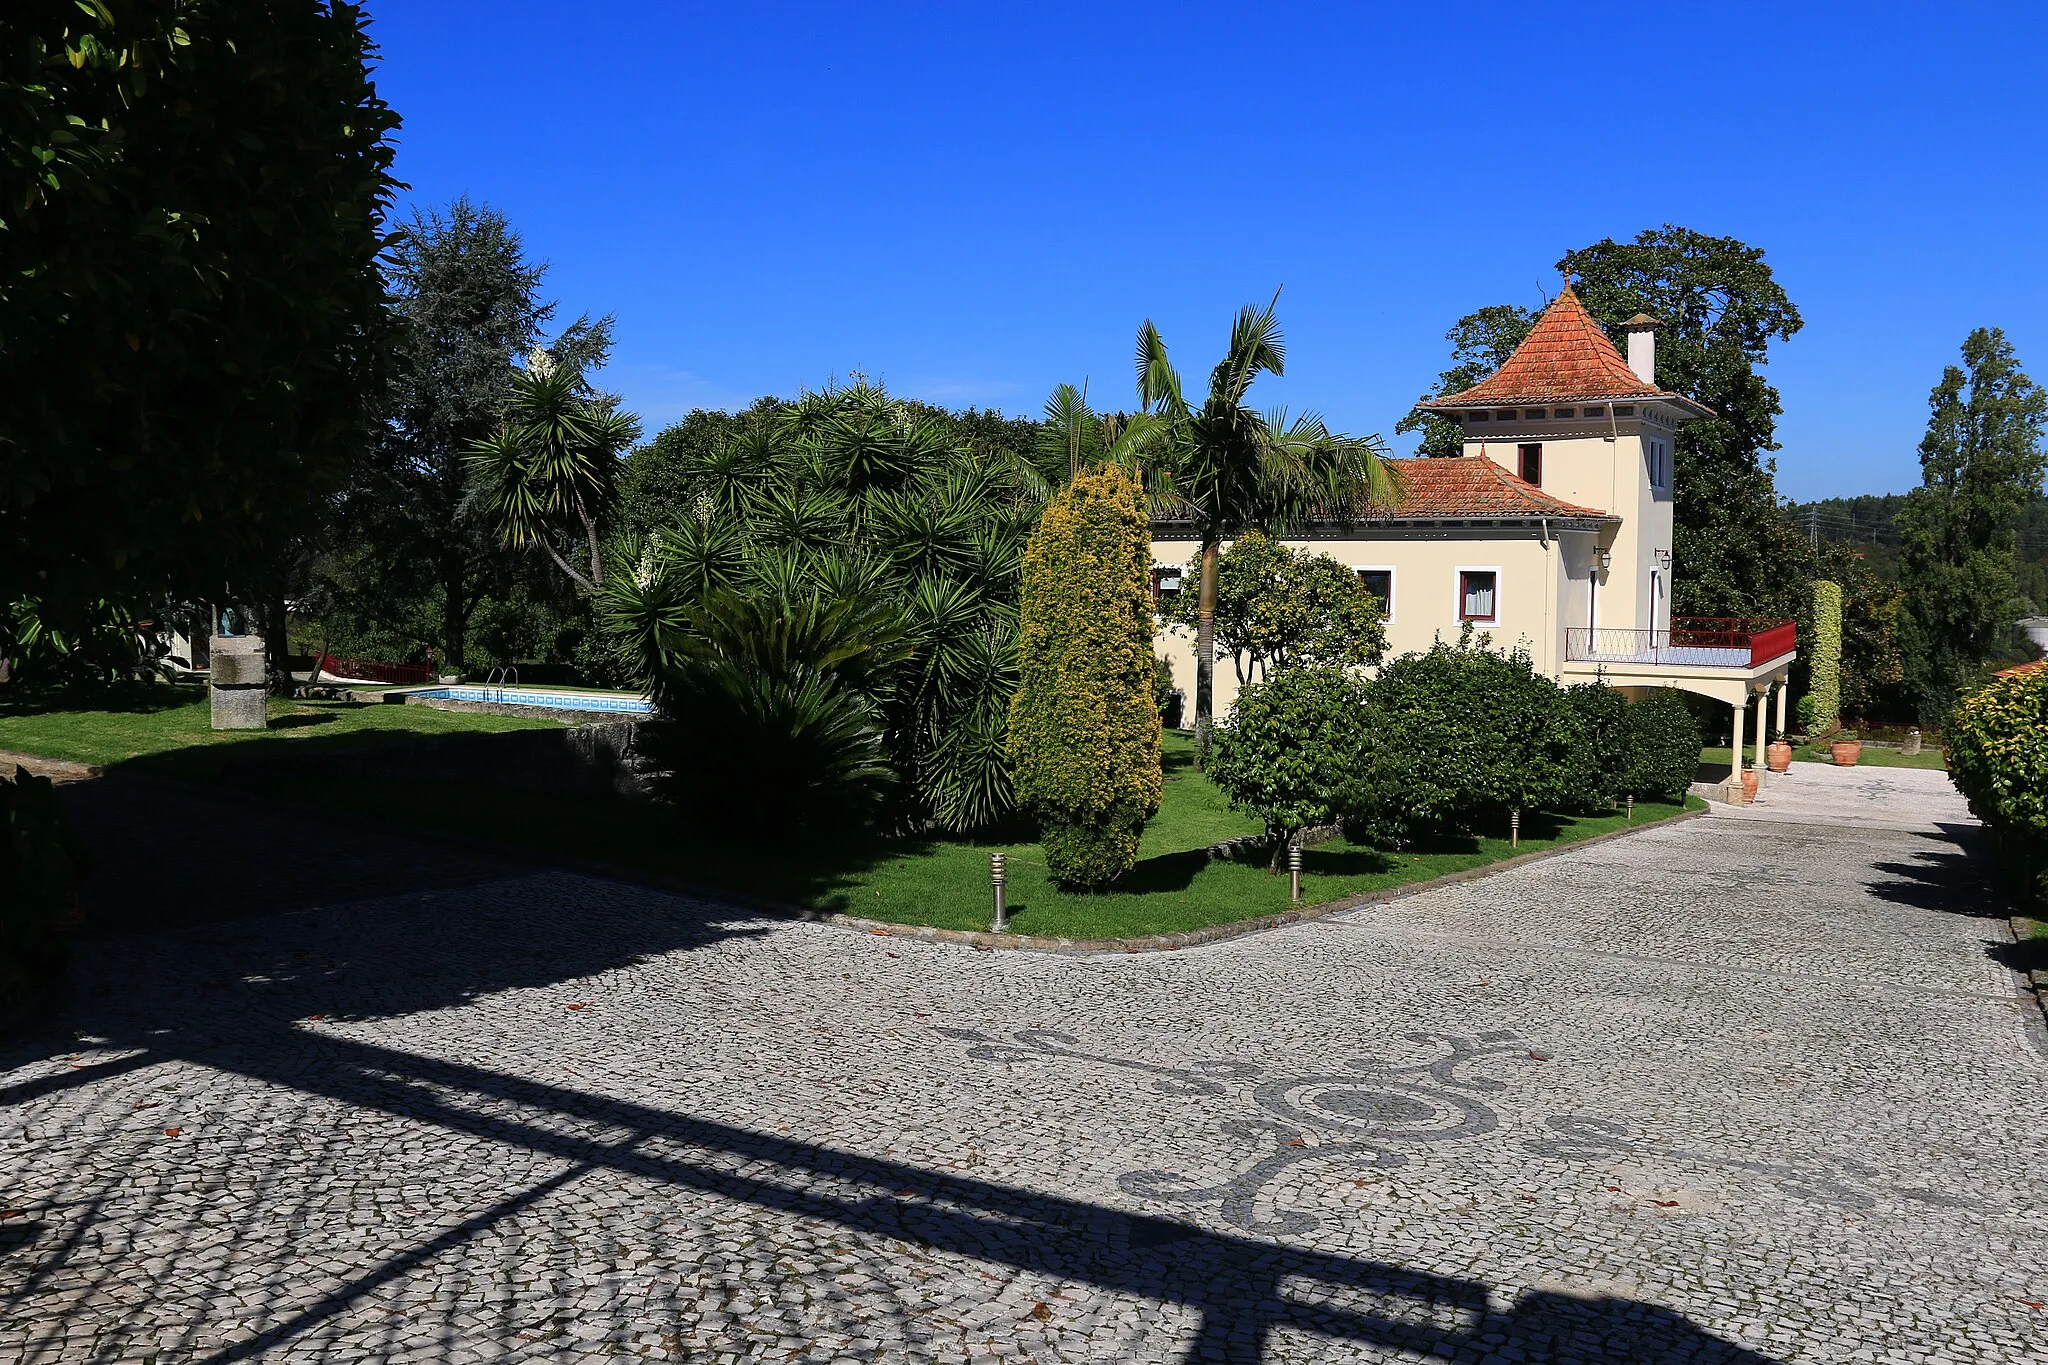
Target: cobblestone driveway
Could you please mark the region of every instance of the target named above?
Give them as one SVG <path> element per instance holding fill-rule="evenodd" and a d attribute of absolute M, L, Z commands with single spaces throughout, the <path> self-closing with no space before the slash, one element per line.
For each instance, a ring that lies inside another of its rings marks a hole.
<path fill-rule="evenodd" d="M 1773 793 L 1767 819 L 1697 819 L 1364 912 L 1176 954 L 1087 958 L 992 953 L 743 917 L 635 887 L 552 872 L 88 943 L 63 1032 L 0 1053 L 6 1214 L 0 1221 L 0 1358 L 27 1362 L 539 1359 L 840 1360 L 2036 1360 L 2048 1359 L 2048 1054 L 2002 955 L 1999 907 L 1946 836 L 1942 788 L 1903 780 L 1857 799 L 1902 819 L 1802 824 L 1794 785 Z"/>

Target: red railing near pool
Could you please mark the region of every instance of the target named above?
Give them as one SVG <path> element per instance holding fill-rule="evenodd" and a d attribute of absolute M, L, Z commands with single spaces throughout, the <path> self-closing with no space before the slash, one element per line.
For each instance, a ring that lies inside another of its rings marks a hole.
<path fill-rule="evenodd" d="M 328 655 L 320 655 L 315 665 L 321 674 L 343 678 L 399 684 L 418 684 L 432 681 L 431 665 L 386 662 Z"/>

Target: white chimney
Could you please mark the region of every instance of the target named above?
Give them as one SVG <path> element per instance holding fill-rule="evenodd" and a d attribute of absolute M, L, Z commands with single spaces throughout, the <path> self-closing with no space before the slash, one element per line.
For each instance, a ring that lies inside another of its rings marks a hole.
<path fill-rule="evenodd" d="M 1655 331 L 1663 325 L 1658 321 L 1640 313 L 1622 325 L 1627 337 L 1627 362 L 1630 369 L 1639 380 L 1646 384 L 1655 385 Z"/>

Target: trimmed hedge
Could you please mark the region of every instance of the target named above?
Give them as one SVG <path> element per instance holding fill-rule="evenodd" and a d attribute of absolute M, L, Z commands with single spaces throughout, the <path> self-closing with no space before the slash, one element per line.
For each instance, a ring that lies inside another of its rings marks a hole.
<path fill-rule="evenodd" d="M 1699 723 L 1683 696 L 1675 689 L 1663 687 L 1631 702 L 1626 710 L 1628 762 L 1623 790 L 1639 798 L 1678 799 L 1688 790 L 1697 773 L 1703 741 Z"/>
<path fill-rule="evenodd" d="M 1814 584 L 1814 638 L 1811 646 L 1809 695 L 1815 699 L 1809 709 L 1801 709 L 1802 722 L 1810 718 L 1809 733 L 1816 726 L 1823 732 L 1838 728 L 1841 717 L 1841 684 L 1843 593 L 1840 584 L 1818 579 Z"/>
<path fill-rule="evenodd" d="M 1102 887 L 1117 880 L 1134 865 L 1144 823 L 1157 808 L 1162 787 L 1159 709 L 1154 694 L 1153 616 L 1149 587 L 1152 558 L 1149 524 L 1139 486 L 1120 468 L 1106 466 L 1082 472 L 1049 501 L 1024 553 L 1019 652 L 1020 686 L 1010 708 L 1008 743 L 1019 801 L 1040 822 L 1040 841 L 1053 879 L 1063 887 Z"/>
<path fill-rule="evenodd" d="M 1609 809 L 1616 805 L 1626 789 L 1633 751 L 1629 701 L 1617 689 L 1595 682 L 1571 686 L 1563 690 L 1563 718 L 1569 730 L 1569 746 L 1564 758 L 1560 802 L 1562 810 L 1584 814 Z"/>

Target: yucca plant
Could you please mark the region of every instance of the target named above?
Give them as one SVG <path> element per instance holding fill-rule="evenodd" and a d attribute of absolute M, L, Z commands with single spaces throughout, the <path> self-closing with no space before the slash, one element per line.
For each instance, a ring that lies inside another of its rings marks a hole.
<path fill-rule="evenodd" d="M 758 414 L 728 446 L 694 455 L 685 471 L 699 515 L 613 557 L 639 566 L 630 583 L 604 594 L 614 633 L 635 656 L 665 713 L 683 714 L 685 695 L 672 691 L 704 668 L 701 638 L 742 639 L 740 601 L 752 603 L 747 632 L 788 632 L 802 603 L 888 603 L 900 625 L 879 665 L 854 677 L 834 664 L 839 683 L 860 699 L 855 709 L 880 730 L 899 823 L 917 828 L 972 829 L 1002 819 L 1015 805 L 1003 742 L 1009 703 L 1016 686 L 1016 607 L 1022 548 L 1048 489 L 1035 468 L 1014 452 L 957 446 L 929 416 L 865 381 L 805 396 L 775 412 Z M 738 688 L 738 673 L 767 671 L 766 659 L 720 646 L 736 673 L 717 684 L 722 707 L 745 694 L 759 721 L 765 694 Z M 657 618 L 676 603 L 682 615 L 662 626 Z M 663 754 L 685 763 L 691 751 L 670 746 Z M 881 633 L 880 620 L 862 618 L 861 629 Z M 784 624 L 770 628 L 761 612 L 774 612 Z M 699 679 L 692 697 L 713 694 Z"/>

